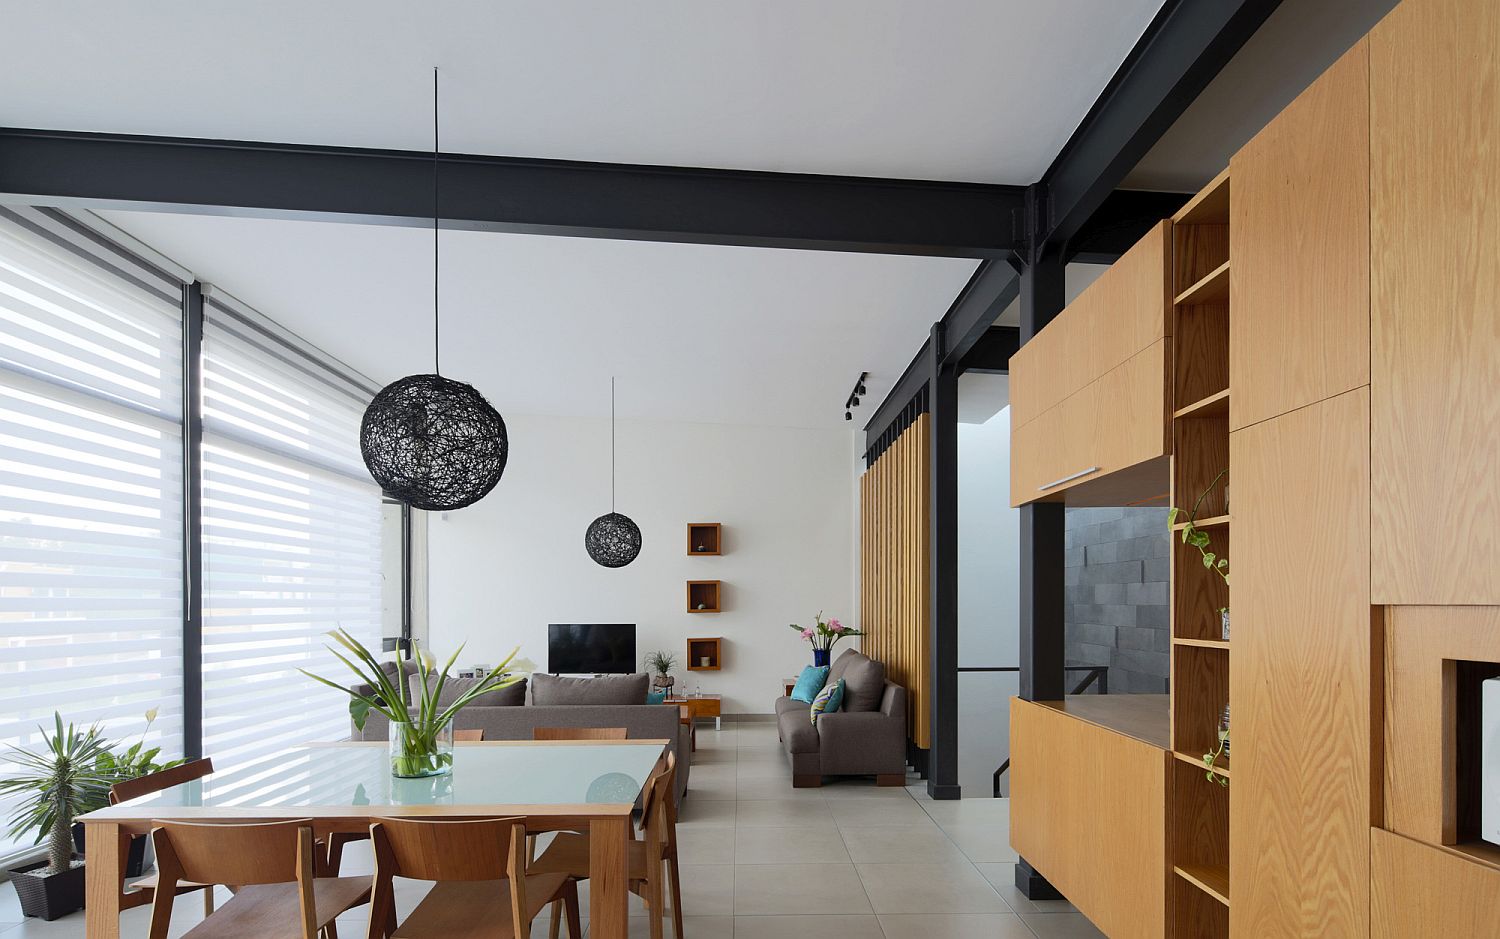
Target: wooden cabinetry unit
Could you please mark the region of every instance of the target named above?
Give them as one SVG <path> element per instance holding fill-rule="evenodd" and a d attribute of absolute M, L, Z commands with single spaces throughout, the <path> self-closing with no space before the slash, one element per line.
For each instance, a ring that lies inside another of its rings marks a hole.
<path fill-rule="evenodd" d="M 1168 765 L 1166 703 L 1161 696 L 1071 696 L 1062 702 L 1011 701 L 1011 844 L 1104 933 L 1118 939 L 1159 939 L 1166 934 L 1166 890 L 1169 874 L 1165 852 L 1165 808 Z"/>
<path fill-rule="evenodd" d="M 1500 921 L 1500 867 L 1474 864 L 1452 853 L 1376 829 L 1371 832 L 1371 939 L 1416 939 L 1420 937 L 1477 937 L 1495 935 Z"/>
<path fill-rule="evenodd" d="M 1119 485 L 1112 488 L 1106 477 L 1159 459 L 1170 451 L 1166 425 L 1170 413 L 1168 295 L 1169 222 L 1155 227 L 1011 359 L 1012 445 L 1011 495 L 1014 506 L 1037 500 L 1065 499 L 1075 504 L 1118 504 Z M 1154 467 L 1162 482 L 1155 493 L 1149 481 L 1131 495 L 1158 495 L 1165 491 L 1165 465 Z"/>
<path fill-rule="evenodd" d="M 1229 294 L 1236 314 L 1230 326 L 1231 426 L 1235 430 L 1369 383 L 1369 125 L 1368 40 L 1360 41 L 1245 146 L 1230 162 L 1235 191 L 1229 237 L 1234 270 Z"/>
<path fill-rule="evenodd" d="M 1500 124 L 1496 103 L 1500 98 L 1500 5 L 1490 0 L 1405 0 L 1370 33 L 1371 128 L 1372 570 L 1377 604 L 1500 604 L 1500 475 L 1494 471 L 1500 461 L 1500 294 Z"/>
<path fill-rule="evenodd" d="M 1234 476 L 1233 658 L 1229 668 L 1234 762 L 1230 808 L 1230 865 L 1234 875 L 1231 911 L 1232 934 L 1243 936 L 1334 937 L 1367 935 L 1369 907 L 1369 828 L 1375 818 L 1371 721 L 1377 652 L 1369 600 L 1369 442 L 1368 389 L 1358 389 L 1231 433 L 1230 458 Z"/>

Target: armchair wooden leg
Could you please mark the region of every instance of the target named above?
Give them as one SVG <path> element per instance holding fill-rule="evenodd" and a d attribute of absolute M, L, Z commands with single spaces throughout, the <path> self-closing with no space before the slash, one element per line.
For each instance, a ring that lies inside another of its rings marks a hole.
<path fill-rule="evenodd" d="M 562 914 L 561 903 L 555 900 L 550 906 L 550 910 L 549 939 L 559 939 Z M 572 935 L 572 928 L 570 924 L 570 938 Z M 576 900 L 576 886 L 574 895 Z"/>
<path fill-rule="evenodd" d="M 205 919 L 214 913 L 215 907 L 214 887 L 211 885 L 205 887 L 203 891 L 203 901 L 204 915 Z"/>
<path fill-rule="evenodd" d="M 668 856 L 667 863 L 673 921 L 674 935 L 675 939 L 684 939 L 683 913 L 678 859 L 675 854 Z"/>
<path fill-rule="evenodd" d="M 821 775 L 813 774 L 794 774 L 792 782 L 793 788 L 817 788 L 821 787 L 822 781 Z"/>
<path fill-rule="evenodd" d="M 661 873 L 659 866 L 656 871 L 650 872 L 653 876 L 648 876 L 645 883 L 645 900 L 648 907 L 650 932 L 650 939 L 663 939 L 663 922 L 664 918 Z"/>
<path fill-rule="evenodd" d="M 877 774 L 876 779 L 877 786 L 882 787 L 888 787 L 903 786 L 905 783 L 905 775 L 898 773 L 893 773 L 889 774 Z"/>
<path fill-rule="evenodd" d="M 565 886 L 564 905 L 567 916 L 569 939 L 582 939 L 581 917 L 577 884 L 576 880 L 570 879 Z"/>

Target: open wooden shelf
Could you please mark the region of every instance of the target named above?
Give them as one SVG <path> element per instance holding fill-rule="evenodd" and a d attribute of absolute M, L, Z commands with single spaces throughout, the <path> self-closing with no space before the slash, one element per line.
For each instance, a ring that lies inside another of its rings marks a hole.
<path fill-rule="evenodd" d="M 1220 515 L 1211 517 L 1198 519 L 1190 523 L 1199 529 L 1203 529 L 1227 526 L 1233 517 L 1229 515 Z M 1185 529 L 1189 523 L 1183 522 L 1171 526 L 1172 531 L 1179 532 Z"/>
<path fill-rule="evenodd" d="M 1229 287 L 1230 261 L 1226 260 L 1179 294 L 1173 302 L 1178 306 L 1195 306 L 1223 300 L 1228 297 Z"/>
<path fill-rule="evenodd" d="M 1175 872 L 1181 878 L 1194 885 L 1225 906 L 1229 906 L 1229 869 L 1197 865 L 1173 867 Z"/>
<path fill-rule="evenodd" d="M 687 581 L 687 613 L 716 613 L 721 612 L 721 582 L 717 580 L 704 580 L 700 581 Z"/>
<path fill-rule="evenodd" d="M 722 637 L 700 637 L 687 639 L 687 669 L 692 671 L 711 670 L 720 670 L 722 666 Z"/>
<path fill-rule="evenodd" d="M 688 546 L 687 550 L 690 556 L 717 556 L 722 554 L 722 524 L 715 522 L 689 523 L 687 527 Z"/>
<path fill-rule="evenodd" d="M 1188 646 L 1198 648 L 1218 649 L 1228 652 L 1230 644 L 1228 640 L 1219 640 L 1175 637 L 1171 639 L 1173 645 Z"/>
<path fill-rule="evenodd" d="M 1171 753 L 1178 760 L 1195 768 L 1204 773 L 1208 772 L 1208 768 L 1204 765 L 1201 755 L 1197 757 L 1175 750 Z M 1230 778 L 1229 760 L 1228 756 L 1221 756 L 1215 765 L 1212 771 L 1226 779 Z"/>
<path fill-rule="evenodd" d="M 1229 221 L 1230 189 L 1229 170 L 1226 168 L 1191 199 L 1172 217 L 1175 226 L 1212 224 L 1219 225 L 1227 225 Z"/>
<path fill-rule="evenodd" d="M 1229 389 L 1225 388 L 1175 411 L 1172 417 L 1179 419 L 1194 417 L 1227 416 L 1229 408 Z"/>

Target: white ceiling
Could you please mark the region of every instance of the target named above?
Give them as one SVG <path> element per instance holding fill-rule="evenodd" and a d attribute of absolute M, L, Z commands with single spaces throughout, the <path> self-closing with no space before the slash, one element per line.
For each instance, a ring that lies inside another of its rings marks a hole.
<path fill-rule="evenodd" d="M 973 260 L 855 254 L 446 231 L 442 233 L 443 374 L 473 383 L 504 413 L 607 416 L 609 376 L 617 374 L 619 414 L 625 418 L 816 427 L 862 427 L 872 408 L 860 408 L 857 424 L 844 423 L 842 404 L 862 370 L 870 371 L 868 403 L 879 403 L 977 265 Z M 379 382 L 432 368 L 431 231 L 396 227 L 113 211 L 101 213 L 111 222 Z"/>
<path fill-rule="evenodd" d="M 523 0 L 413 3 L 408 0 L 259 0 L 237 3 L 167 0 L 131 3 L 58 1 L 7 4 L 4 17 L 5 55 L 0 57 L 0 125 L 57 129 L 416 149 L 430 148 L 430 67 L 443 69 L 444 150 L 515 156 L 1026 184 L 1038 179 L 1154 15 L 1161 0 L 752 0 Z"/>

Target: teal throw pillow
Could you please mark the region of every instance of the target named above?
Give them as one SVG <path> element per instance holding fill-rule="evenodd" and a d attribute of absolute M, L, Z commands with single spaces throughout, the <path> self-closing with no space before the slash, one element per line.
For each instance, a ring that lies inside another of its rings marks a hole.
<path fill-rule="evenodd" d="M 646 703 L 652 705 L 663 704 L 668 694 L 666 691 L 654 692 L 648 691 L 646 698 Z"/>
<path fill-rule="evenodd" d="M 822 689 L 811 704 L 811 721 L 815 726 L 820 715 L 838 711 L 844 698 L 845 684 L 844 679 L 840 678 L 837 682 Z"/>
<path fill-rule="evenodd" d="M 829 667 L 806 666 L 802 671 L 791 695 L 791 699 L 810 704 L 824 685 L 830 671 Z"/>

